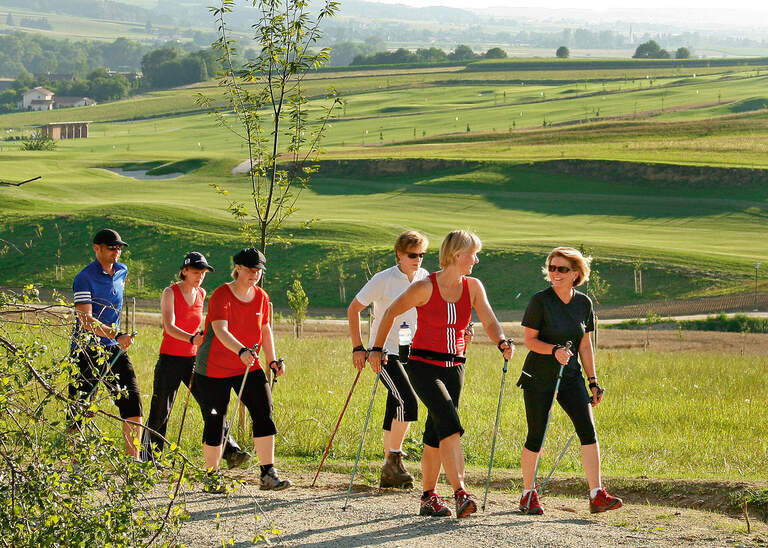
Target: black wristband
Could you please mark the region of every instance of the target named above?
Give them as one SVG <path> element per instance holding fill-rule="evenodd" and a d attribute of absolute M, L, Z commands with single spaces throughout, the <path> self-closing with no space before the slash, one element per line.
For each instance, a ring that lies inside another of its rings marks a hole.
<path fill-rule="evenodd" d="M 557 350 L 560 349 L 565 348 L 564 346 L 560 345 L 554 345 L 554 346 L 551 352 L 554 357 L 555 355 Z"/>
<path fill-rule="evenodd" d="M 598 383 L 594 381 L 589 383 L 589 389 L 596 388 L 600 389 L 600 387 Z"/>
<path fill-rule="evenodd" d="M 597 379 L 597 377 L 593 376 L 592 377 L 588 377 L 587 380 L 590 381 L 596 381 Z"/>
<path fill-rule="evenodd" d="M 241 348 L 238 353 L 238 357 L 241 357 L 244 352 L 251 352 L 251 354 L 253 354 L 250 348 L 244 346 L 244 347 Z"/>
<path fill-rule="evenodd" d="M 355 347 L 352 350 L 353 354 L 355 352 L 361 351 L 365 352 L 366 350 L 366 349 L 363 345 L 359 345 Z"/>
<path fill-rule="evenodd" d="M 369 352 L 378 352 L 382 354 L 384 353 L 384 348 L 382 347 L 374 346 L 369 349 Z"/>

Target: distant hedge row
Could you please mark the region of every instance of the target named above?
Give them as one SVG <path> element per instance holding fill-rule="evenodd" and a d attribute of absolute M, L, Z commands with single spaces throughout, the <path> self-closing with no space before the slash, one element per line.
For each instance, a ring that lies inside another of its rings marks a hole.
<path fill-rule="evenodd" d="M 645 319 L 634 319 L 619 323 L 605 325 L 604 328 L 621 329 L 645 329 L 652 325 L 661 324 L 685 330 L 731 332 L 768 333 L 768 318 L 752 317 L 740 314 L 729 317 L 724 313 L 717 316 L 709 316 L 705 319 L 699 320 L 686 320 L 676 321 L 656 318 L 652 323 Z"/>
<path fill-rule="evenodd" d="M 724 66 L 768 66 L 768 57 L 757 57 L 755 58 L 726 58 L 704 59 L 553 59 L 541 59 L 519 58 L 500 60 L 485 60 L 475 61 L 467 65 L 466 71 L 525 70 L 573 70 L 606 69 L 671 68 L 715 67 Z"/>

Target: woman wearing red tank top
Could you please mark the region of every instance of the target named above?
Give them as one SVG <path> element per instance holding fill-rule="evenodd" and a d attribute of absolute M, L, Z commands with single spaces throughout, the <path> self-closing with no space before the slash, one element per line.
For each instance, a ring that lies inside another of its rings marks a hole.
<path fill-rule="evenodd" d="M 183 260 L 179 275 L 180 280 L 164 289 L 161 299 L 163 334 L 159 357 L 155 369 L 150 412 L 142 438 L 142 460 L 147 461 L 153 459 L 163 451 L 168 421 L 179 386 L 183 382 L 189 389 L 198 347 L 203 341 L 201 327 L 206 292 L 201 286 L 208 271 L 214 270 L 207 262 L 203 254 L 194 251 L 187 254 Z M 232 437 L 228 436 L 224 453 L 230 468 L 246 463 L 252 456 L 241 449 Z"/>
<path fill-rule="evenodd" d="M 383 344 L 396 316 L 415 306 L 418 314 L 417 329 L 406 369 L 414 389 L 429 411 L 423 438 L 424 445 L 422 458 L 423 488 L 420 515 L 447 516 L 452 512 L 441 501 L 435 490 L 441 466 L 454 490 L 457 518 L 466 517 L 475 512 L 477 508 L 474 498 L 464 487 L 464 459 L 460 438 L 464 431 L 458 415 L 458 403 L 464 379 L 464 334 L 470 321 L 473 307 L 491 341 L 496 341 L 505 358 L 510 360 L 515 349 L 507 340 L 489 304 L 484 287 L 478 279 L 468 277 L 478 260 L 477 255 L 482 246 L 478 237 L 470 232 L 460 230 L 449 233 L 442 244 L 439 256 L 441 270 L 431 275 L 428 279 L 414 283 L 391 304 L 381 321 L 369 359 L 374 372 L 380 371 Z"/>

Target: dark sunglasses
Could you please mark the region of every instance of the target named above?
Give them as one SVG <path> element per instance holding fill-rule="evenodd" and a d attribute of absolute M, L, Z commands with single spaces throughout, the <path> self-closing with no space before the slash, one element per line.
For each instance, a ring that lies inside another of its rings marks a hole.
<path fill-rule="evenodd" d="M 117 244 L 114 245 L 106 245 L 107 248 L 112 251 L 119 250 L 121 250 L 123 245 Z"/>
<path fill-rule="evenodd" d="M 408 258 L 413 259 L 419 258 L 423 259 L 425 255 L 425 253 L 424 252 L 420 253 L 414 253 L 408 252 L 410 253 L 407 253 Z"/>
<path fill-rule="evenodd" d="M 567 273 L 573 270 L 572 268 L 564 266 L 557 266 L 550 264 L 548 267 L 549 272 L 554 272 L 556 271 L 560 273 Z"/>

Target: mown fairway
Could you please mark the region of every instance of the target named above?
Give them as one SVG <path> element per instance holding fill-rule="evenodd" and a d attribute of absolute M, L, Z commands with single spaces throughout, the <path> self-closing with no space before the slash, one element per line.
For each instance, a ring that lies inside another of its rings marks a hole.
<path fill-rule="evenodd" d="M 764 465 L 768 456 L 768 408 L 763 404 L 768 396 L 768 388 L 761 380 L 768 363 L 764 357 L 717 354 L 622 351 L 602 351 L 599 362 L 600 380 L 608 390 L 604 402 L 594 409 L 606 476 L 751 480 L 764 480 Z M 307 463 L 318 463 L 354 379 L 347 338 L 291 338 L 283 336 L 277 339 L 278 352 L 288 360 L 288 372 L 275 387 L 275 417 L 280 432 L 277 443 L 278 462 L 295 458 Z M 465 387 L 459 411 L 466 433 L 462 441 L 469 467 L 487 466 L 503 362 L 493 346 L 476 344 L 470 347 Z M 526 351 L 521 345 L 509 368 L 495 462 L 499 468 L 519 469 L 519 457 L 526 431 L 521 391 L 515 385 Z M 368 370 L 362 375 L 333 446 L 331 459 L 353 461 L 375 376 Z M 146 415 L 149 405 L 154 365 L 160 341 L 159 328 L 143 328 L 130 354 L 138 372 Z M 573 429 L 563 411 L 556 407 L 541 468 L 547 473 Z M 380 384 L 362 459 L 376 462 L 382 453 L 381 438 L 385 390 Z M 191 400 L 181 448 L 200 461 L 201 420 L 196 404 Z M 413 464 L 418 461 L 425 411 L 421 406 L 419 422 L 412 426 L 405 446 Z M 582 475 L 577 440 L 558 467 L 559 476 Z M 167 436 L 175 441 L 187 390 L 181 387 Z M 100 393 L 105 410 L 113 410 L 113 405 L 102 389 Z M 238 437 L 248 446 L 248 435 Z M 67 345 L 62 339 L 52 345 Z"/>
<path fill-rule="evenodd" d="M 714 176 L 701 183 L 642 182 L 620 173 L 609 179 L 553 173 L 530 161 L 598 159 L 767 168 L 768 131 L 764 67 L 644 67 L 632 62 L 618 68 L 559 69 L 479 72 L 458 67 L 316 73 L 308 79 L 308 93 L 317 98 L 332 84 L 346 100 L 328 129 L 326 158 L 437 158 L 490 161 L 484 164 L 440 168 L 406 167 L 389 177 L 364 167 L 341 176 L 330 170 L 315 176 L 284 231 L 293 245 L 277 245 L 269 251 L 273 265 L 267 285 L 278 305 L 285 306 L 284 290 L 300 275 L 309 294 L 311 307 L 342 308 L 365 279 L 363 262 L 373 269 L 390 264 L 389 248 L 394 235 L 408 227 L 427 232 L 435 250 L 446 231 L 466 226 L 479 232 L 487 248 L 475 273 L 487 283 L 494 306 L 521 309 L 531 293 L 542 287 L 538 270 L 544 251 L 558 244 L 584 245 L 598 258 L 597 267 L 612 286 L 603 302 L 610 305 L 638 299 L 631 293 L 632 261 L 640 259 L 647 265 L 645 298 L 749 290 L 753 261 L 768 261 L 765 225 L 767 190 L 760 182 L 724 184 Z M 16 141 L 0 142 L 0 179 L 18 180 L 42 174 L 44 180 L 16 188 L 1 187 L 0 237 L 15 245 L 2 258 L 1 285 L 21 285 L 32 282 L 67 290 L 73 276 L 89 258 L 88 242 L 92 231 L 105 224 L 117 227 L 133 245 L 126 259 L 145 288 L 129 287 L 129 293 L 154 297 L 172 277 L 182 253 L 193 248 L 206 252 L 220 269 L 210 277 L 211 286 L 224 280 L 231 251 L 243 244 L 211 182 L 228 187 L 232 199 L 248 200 L 248 186 L 229 171 L 246 156 L 242 143 L 194 105 L 195 92 L 217 93 L 211 83 L 83 109 L 5 115 L 0 120 L 5 135 L 18 134 L 24 126 L 49 120 L 94 119 L 90 139 L 62 141 L 55 152 L 20 152 Z M 185 176 L 172 180 L 136 181 L 99 168 L 144 162 L 178 162 Z M 304 220 L 318 219 L 308 230 L 300 228 Z M 63 268 L 58 280 L 53 273 L 57 263 Z M 434 255 L 425 265 L 436 267 Z"/>

